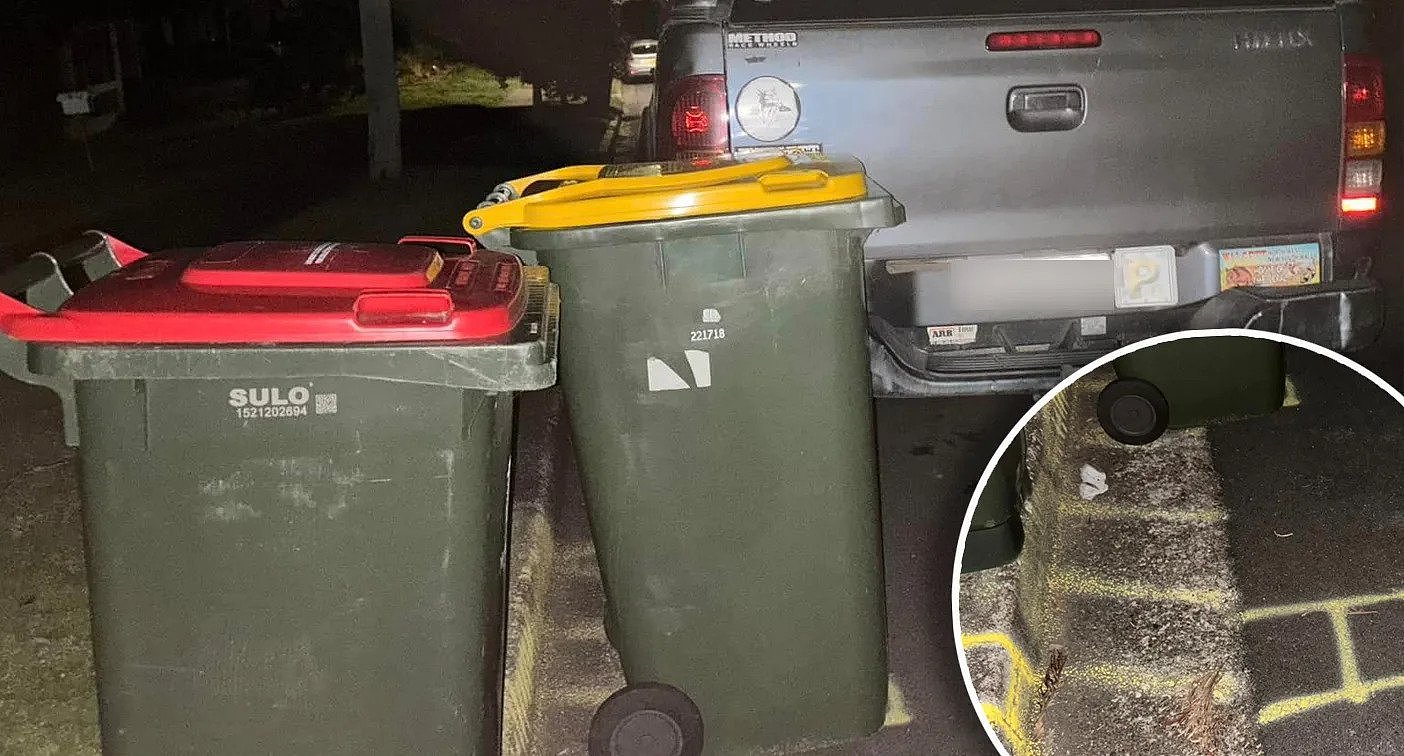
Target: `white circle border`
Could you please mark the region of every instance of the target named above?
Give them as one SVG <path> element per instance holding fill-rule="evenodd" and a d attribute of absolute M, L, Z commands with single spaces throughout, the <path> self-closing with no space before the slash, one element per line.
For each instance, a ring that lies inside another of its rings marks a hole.
<path fill-rule="evenodd" d="M 961 524 L 953 566 L 951 593 L 952 628 L 956 655 L 966 692 L 987 736 L 1001 756 L 1012 756 L 1004 746 L 993 725 L 984 712 L 982 703 L 974 687 L 962 639 L 960 616 L 960 577 L 966 542 L 975 507 L 993 472 L 996 463 L 1014 442 L 1027 424 L 1057 395 L 1088 374 L 1124 355 L 1159 344 L 1183 339 L 1219 336 L 1235 336 L 1269 340 L 1300 348 L 1328 358 L 1354 371 L 1375 384 L 1404 408 L 1404 395 L 1373 372 L 1350 358 L 1317 344 L 1277 332 L 1234 328 L 1218 328 L 1175 332 L 1136 342 L 1105 355 L 1072 373 L 1039 398 L 1004 438 L 986 466 L 971 497 Z"/>

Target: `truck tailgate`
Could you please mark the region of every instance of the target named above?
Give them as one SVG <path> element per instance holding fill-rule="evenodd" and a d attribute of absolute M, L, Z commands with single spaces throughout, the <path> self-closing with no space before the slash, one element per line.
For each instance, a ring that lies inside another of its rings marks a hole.
<path fill-rule="evenodd" d="M 1112 12 L 1025 16 L 748 24 L 733 21 L 727 43 L 726 70 L 732 103 L 747 83 L 766 75 L 784 80 L 797 91 L 799 119 L 791 133 L 766 143 L 748 136 L 732 112 L 733 148 L 810 143 L 863 158 L 871 176 L 906 204 L 908 223 L 876 235 L 867 247 L 870 259 L 911 259 L 1049 251 L 1068 251 L 1322 231 L 1335 228 L 1341 154 L 1341 28 L 1335 10 L 1324 6 L 1303 8 Z M 1083 94 L 1084 120 L 1067 130 L 1019 131 L 1010 120 L 1011 93 L 1027 86 Z M 1102 41 L 1096 48 L 995 52 L 985 49 L 988 34 L 1030 30 L 1096 30 Z"/>

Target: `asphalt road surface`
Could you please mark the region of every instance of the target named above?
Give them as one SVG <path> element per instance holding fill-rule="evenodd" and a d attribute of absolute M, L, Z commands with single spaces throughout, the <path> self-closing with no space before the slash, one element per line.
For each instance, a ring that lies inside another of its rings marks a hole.
<path fill-rule="evenodd" d="M 868 754 L 991 754 L 995 752 L 976 717 L 959 671 L 952 629 L 950 585 L 956 542 L 972 491 L 997 445 L 1033 402 L 1032 397 L 983 397 L 963 399 L 919 400 L 887 400 L 878 403 L 878 424 L 886 562 L 888 571 L 889 657 L 894 676 L 913 719 L 911 727 L 878 734 L 858 752 Z"/>
<path fill-rule="evenodd" d="M 1399 718 L 1404 690 L 1404 562 L 1399 555 L 1404 536 L 1404 469 L 1397 456 L 1404 443 L 1404 408 L 1364 378 L 1321 356 L 1291 349 L 1288 364 L 1302 402 L 1298 408 L 1211 429 L 1209 435 L 1228 510 L 1230 554 L 1243 598 L 1247 662 L 1261 704 L 1260 733 L 1265 753 L 1286 756 L 1346 756 L 1404 753 L 1404 722 Z"/>

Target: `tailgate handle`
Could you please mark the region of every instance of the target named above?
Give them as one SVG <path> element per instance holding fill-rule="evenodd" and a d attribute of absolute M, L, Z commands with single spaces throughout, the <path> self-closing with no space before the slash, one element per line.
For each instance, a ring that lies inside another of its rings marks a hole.
<path fill-rule="evenodd" d="M 1007 101 L 1007 117 L 1010 124 L 1016 131 L 1026 132 L 1066 131 L 1076 128 L 1084 122 L 1086 114 L 1086 98 L 1083 89 L 1076 85 L 1041 85 L 1016 87 L 1010 90 Z"/>

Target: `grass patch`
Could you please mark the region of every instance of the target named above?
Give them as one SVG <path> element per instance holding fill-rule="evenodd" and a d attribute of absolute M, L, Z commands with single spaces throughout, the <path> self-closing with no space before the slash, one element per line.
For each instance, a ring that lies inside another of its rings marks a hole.
<path fill-rule="evenodd" d="M 401 109 L 406 111 L 445 106 L 466 105 L 493 107 L 500 105 L 508 91 L 521 85 L 518 79 L 508 79 L 505 87 L 495 75 L 483 69 L 470 65 L 451 63 L 443 63 L 431 66 L 418 65 L 410 67 L 402 67 L 399 81 Z M 362 94 L 349 99 L 333 110 L 335 114 L 364 114 L 367 110 L 366 97 Z"/>

